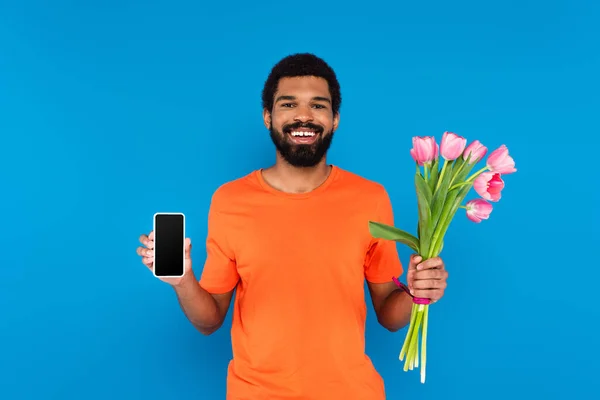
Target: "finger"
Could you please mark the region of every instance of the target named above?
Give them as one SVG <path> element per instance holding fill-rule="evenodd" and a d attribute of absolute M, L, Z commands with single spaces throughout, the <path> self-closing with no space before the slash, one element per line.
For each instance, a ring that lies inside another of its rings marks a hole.
<path fill-rule="evenodd" d="M 412 269 L 409 269 L 407 273 L 407 285 L 410 291 L 411 290 L 412 290 L 415 277 L 416 270 Z"/>
<path fill-rule="evenodd" d="M 432 280 L 415 280 L 413 284 L 414 290 L 430 290 L 445 289 L 446 285 L 445 281 L 440 280 L 436 280 L 430 279 Z"/>
<path fill-rule="evenodd" d="M 145 248 L 141 246 L 137 248 L 137 253 L 139 256 L 148 257 L 153 257 L 154 255 L 154 250 Z"/>
<path fill-rule="evenodd" d="M 410 256 L 409 265 L 409 270 L 413 269 L 414 270 L 418 264 L 422 261 L 422 257 L 417 254 L 413 254 Z"/>
<path fill-rule="evenodd" d="M 143 264 L 150 268 L 152 267 L 154 261 L 154 257 L 153 256 L 151 257 L 143 257 L 142 260 Z"/>
<path fill-rule="evenodd" d="M 416 266 L 422 261 L 423 257 L 418 254 L 411 254 L 409 262 L 409 267 L 407 273 L 407 285 L 410 291 L 413 288 L 412 283 L 414 281 L 416 269 Z"/>
<path fill-rule="evenodd" d="M 414 280 L 432 280 L 430 279 L 439 280 L 445 280 L 448 276 L 448 272 L 445 270 L 435 268 L 433 269 L 428 269 L 416 271 L 414 274 Z"/>
<path fill-rule="evenodd" d="M 440 299 L 443 293 L 441 290 L 435 289 L 415 289 L 412 293 L 413 296 L 419 298 L 425 298 L 429 299 L 433 301 L 436 301 Z"/>
<path fill-rule="evenodd" d="M 153 248 L 154 246 L 154 233 L 153 231 L 148 235 L 142 234 L 139 239 L 139 241 L 147 247 L 149 248 Z"/>
<path fill-rule="evenodd" d="M 434 268 L 443 268 L 444 265 L 440 257 L 435 257 L 424 261 L 418 264 L 416 267 L 417 270 L 431 269 Z"/>
<path fill-rule="evenodd" d="M 191 259 L 191 240 L 190 238 L 186 238 L 185 241 L 185 258 L 187 259 Z"/>

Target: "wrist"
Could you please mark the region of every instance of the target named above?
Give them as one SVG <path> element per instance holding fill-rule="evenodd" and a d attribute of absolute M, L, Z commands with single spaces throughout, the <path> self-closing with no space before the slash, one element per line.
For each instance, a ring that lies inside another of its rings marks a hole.
<path fill-rule="evenodd" d="M 414 297 L 410 292 L 410 290 L 407 285 L 401 282 L 395 277 L 392 278 L 398 289 L 405 292 L 409 297 L 414 298 Z"/>
<path fill-rule="evenodd" d="M 193 272 L 194 271 L 188 270 L 184 275 L 184 276 L 179 279 L 179 280 L 172 284 L 172 287 L 176 290 L 185 290 L 189 288 L 193 285 L 197 285 L 198 283 Z"/>

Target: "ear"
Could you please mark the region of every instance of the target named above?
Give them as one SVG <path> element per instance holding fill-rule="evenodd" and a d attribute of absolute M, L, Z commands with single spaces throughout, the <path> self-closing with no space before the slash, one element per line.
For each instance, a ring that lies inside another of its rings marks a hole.
<path fill-rule="evenodd" d="M 266 109 L 267 108 L 263 109 L 263 120 L 266 128 L 269 129 L 271 125 L 272 119 L 271 113 Z"/>
<path fill-rule="evenodd" d="M 340 119 L 340 115 L 338 111 L 334 116 L 333 123 L 333 130 L 336 131 L 337 131 L 339 124 Z"/>

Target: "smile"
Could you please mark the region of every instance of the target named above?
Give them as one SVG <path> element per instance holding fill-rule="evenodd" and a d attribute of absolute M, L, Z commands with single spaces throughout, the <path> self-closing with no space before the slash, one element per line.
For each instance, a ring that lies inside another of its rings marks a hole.
<path fill-rule="evenodd" d="M 292 131 L 290 134 L 291 136 L 296 137 L 312 137 L 316 135 L 316 133 L 312 131 Z"/>
<path fill-rule="evenodd" d="M 291 139 L 291 141 L 295 144 L 309 145 L 315 143 L 319 133 L 315 131 L 308 128 L 301 128 L 299 129 L 294 129 L 288 133 Z"/>

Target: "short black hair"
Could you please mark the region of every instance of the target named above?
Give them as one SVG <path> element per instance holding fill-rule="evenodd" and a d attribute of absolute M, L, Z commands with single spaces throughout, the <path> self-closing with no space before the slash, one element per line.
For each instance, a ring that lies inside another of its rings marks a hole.
<path fill-rule="evenodd" d="M 333 69 L 322 59 L 310 53 L 296 53 L 288 56 L 280 60 L 272 69 L 264 85 L 262 93 L 262 108 L 272 111 L 275 93 L 277 90 L 280 78 L 289 77 L 312 76 L 325 79 L 328 83 L 330 94 L 332 98 L 332 108 L 334 115 L 338 113 L 341 105 L 341 96 L 340 85 Z"/>

